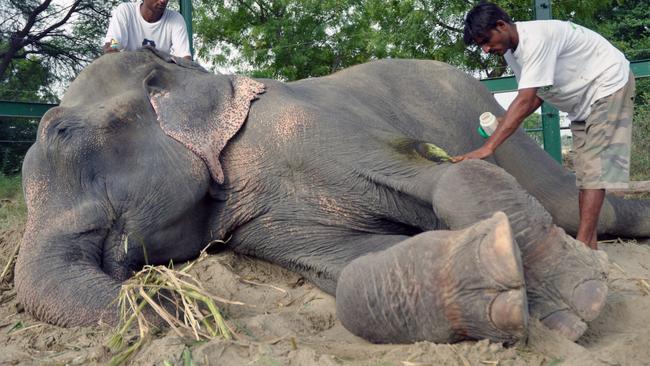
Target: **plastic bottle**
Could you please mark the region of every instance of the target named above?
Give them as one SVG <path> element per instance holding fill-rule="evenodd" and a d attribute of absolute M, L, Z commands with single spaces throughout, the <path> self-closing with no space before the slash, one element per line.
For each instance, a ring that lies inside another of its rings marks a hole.
<path fill-rule="evenodd" d="M 479 123 L 478 132 L 482 137 L 487 138 L 493 134 L 497 127 L 498 121 L 495 115 L 490 112 L 485 112 L 480 115 L 479 119 Z"/>
<path fill-rule="evenodd" d="M 120 51 L 121 51 L 122 48 L 118 40 L 114 39 L 111 39 L 110 44 L 110 48 Z"/>

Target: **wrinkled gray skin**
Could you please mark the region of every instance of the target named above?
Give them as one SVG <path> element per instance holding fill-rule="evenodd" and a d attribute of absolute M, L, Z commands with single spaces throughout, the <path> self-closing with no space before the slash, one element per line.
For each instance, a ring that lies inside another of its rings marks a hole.
<path fill-rule="evenodd" d="M 246 96 L 228 107 L 228 99 L 243 94 L 234 77 L 209 74 L 195 66 L 149 50 L 105 55 L 86 68 L 71 85 L 61 104 L 42 118 L 38 138 L 25 159 L 23 170 L 28 220 L 16 268 L 16 286 L 20 302 L 39 319 L 66 326 L 116 321 L 115 300 L 122 282 L 146 263 L 142 248 L 145 244 L 149 263 L 191 260 L 211 240 L 228 238 L 231 250 L 264 259 L 300 273 L 337 299 L 337 315 L 349 330 L 373 342 L 453 341 L 488 338 L 509 343 L 525 337 L 529 315 L 541 318 L 545 324 L 572 339 L 578 338 L 601 310 L 607 293 L 605 255 L 588 250 L 563 232 L 575 233 L 578 223 L 575 179 L 520 131 L 498 149 L 492 161 L 468 161 L 456 164 L 439 161 L 428 152 L 432 142 L 452 155 L 470 151 L 484 142 L 475 130 L 480 112 L 503 113 L 488 91 L 473 78 L 445 64 L 430 61 L 386 60 L 357 66 L 326 77 L 287 83 L 261 79 L 267 90 L 248 106 Z M 600 233 L 630 237 L 650 235 L 650 204 L 607 197 L 599 227 Z M 243 111 L 247 119 L 241 128 L 228 117 Z"/>

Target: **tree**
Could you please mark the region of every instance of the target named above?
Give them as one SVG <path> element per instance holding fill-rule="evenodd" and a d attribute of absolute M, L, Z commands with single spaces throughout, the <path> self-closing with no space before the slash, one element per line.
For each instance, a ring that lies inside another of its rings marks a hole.
<path fill-rule="evenodd" d="M 611 10 L 598 12 L 595 16 L 595 25 L 594 29 L 610 41 L 625 54 L 629 60 L 645 60 L 650 59 L 650 23 L 648 23 L 648 14 L 650 14 L 650 3 L 646 0 L 623 0 Z M 650 87 L 647 80 L 639 80 L 637 83 L 637 97 L 636 104 L 646 106 L 650 100 Z"/>
<path fill-rule="evenodd" d="M 40 2 L 36 0 L 0 0 L 0 13 L 3 20 L 0 24 L 0 80 L 4 82 L 12 77 L 17 67 L 16 61 L 23 60 L 40 62 L 51 74 L 44 84 L 74 76 L 83 66 L 100 54 L 100 37 L 105 31 L 107 22 L 110 16 L 110 10 L 117 0 L 112 0 L 107 2 L 96 0 L 69 0 L 63 5 L 47 0 Z"/>
<path fill-rule="evenodd" d="M 196 6 L 195 29 L 201 41 L 199 56 L 210 59 L 216 66 L 227 67 L 256 76 L 292 80 L 329 74 L 342 68 L 374 59 L 387 58 L 412 58 L 441 60 L 472 72 L 481 72 L 482 76 L 502 76 L 506 70 L 504 60 L 485 56 L 475 47 L 468 50 L 462 41 L 463 18 L 465 13 L 479 1 L 463 0 L 292 0 L 205 0 Z M 562 19 L 578 21 L 590 19 L 596 11 L 611 4 L 611 0 L 576 1 L 556 0 L 553 4 L 554 14 L 567 14 Z M 528 0 L 497 1 L 516 21 L 533 19 L 533 0 Z"/>

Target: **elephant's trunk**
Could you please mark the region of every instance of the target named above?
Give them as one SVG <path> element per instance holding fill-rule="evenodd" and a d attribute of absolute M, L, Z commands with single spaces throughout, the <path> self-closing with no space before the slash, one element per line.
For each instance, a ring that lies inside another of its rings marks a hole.
<path fill-rule="evenodd" d="M 578 190 L 575 184 L 575 175 L 565 169 L 545 152 L 531 139 L 526 136 L 522 131 L 518 131 L 496 151 L 495 156 L 497 164 L 513 175 L 524 188 L 542 203 L 545 208 L 550 212 L 556 224 L 572 234 L 577 232 L 579 221 Z M 608 195 L 602 209 L 598 228 L 599 234 L 613 234 L 626 237 L 650 237 L 650 204 L 650 200 L 625 200 Z"/>
<path fill-rule="evenodd" d="M 28 221 L 27 229 L 23 237 L 19 256 L 16 264 L 15 283 L 18 299 L 27 311 L 38 318 L 53 324 L 65 326 L 90 325 L 102 321 L 111 324 L 116 322 L 117 316 L 115 301 L 119 293 L 120 285 L 100 269 L 102 233 L 94 232 L 70 235 L 53 232 L 35 231 Z"/>
<path fill-rule="evenodd" d="M 614 234 L 625 237 L 650 237 L 650 200 L 628 200 L 618 197 L 608 195 L 603 209 L 607 213 L 604 215 L 601 214 L 601 222 L 603 222 L 603 216 L 615 216 L 614 222 L 607 222 L 607 226 L 598 231 L 607 234 Z"/>

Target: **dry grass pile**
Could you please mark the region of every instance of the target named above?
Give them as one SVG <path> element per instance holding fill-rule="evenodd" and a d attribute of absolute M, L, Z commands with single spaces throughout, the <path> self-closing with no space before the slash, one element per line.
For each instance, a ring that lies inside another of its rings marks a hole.
<path fill-rule="evenodd" d="M 8 245 L 9 247 L 13 246 L 13 249 L 8 250 L 8 255 L 3 255 L 3 262 L 5 262 L 0 273 L 0 287 L 10 286 L 12 282 L 15 262 L 18 254 L 19 246 L 20 242 L 18 240 L 12 245 Z M 0 237 L 0 246 L 4 247 L 6 245 L 4 237 Z M 6 243 L 8 244 L 12 244 L 9 242 Z"/>
<path fill-rule="evenodd" d="M 240 305 L 245 304 L 221 298 L 210 293 L 194 278 L 188 272 L 194 266 L 207 258 L 207 246 L 197 259 L 175 270 L 173 264 L 167 266 L 156 266 L 148 265 L 123 284 L 117 301 L 120 309 L 120 324 L 116 332 L 109 341 L 109 346 L 115 355 L 108 364 L 118 365 L 126 361 L 147 342 L 159 327 L 154 323 L 161 320 L 166 324 L 180 337 L 191 338 L 196 341 L 218 339 L 231 339 L 234 333 L 223 317 L 216 303 L 224 303 Z M 137 335 L 130 343 L 125 341 L 137 323 Z"/>

